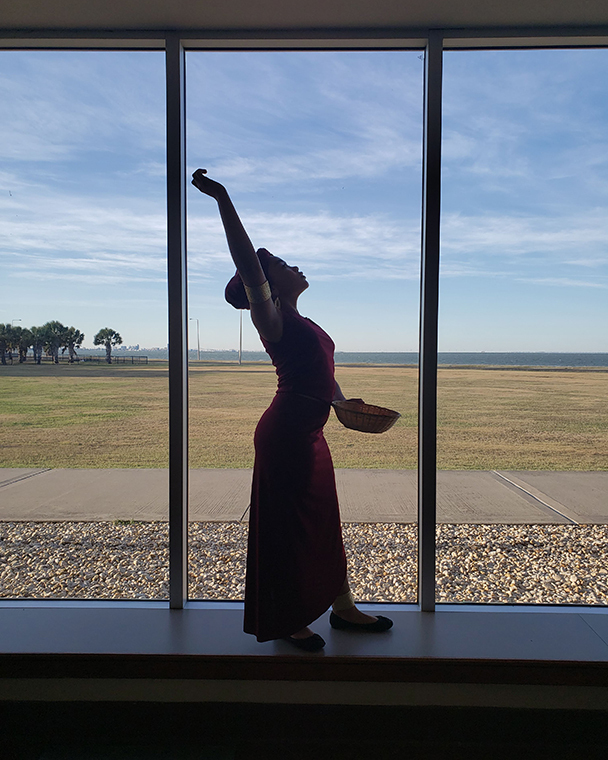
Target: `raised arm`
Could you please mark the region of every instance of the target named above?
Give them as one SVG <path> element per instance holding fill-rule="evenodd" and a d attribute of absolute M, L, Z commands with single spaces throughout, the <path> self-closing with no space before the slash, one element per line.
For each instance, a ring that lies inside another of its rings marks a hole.
<path fill-rule="evenodd" d="M 193 175 L 192 184 L 203 193 L 213 198 L 217 201 L 231 256 L 244 284 L 250 287 L 260 286 L 267 280 L 250 239 L 224 186 L 206 177 L 206 169 L 197 169 Z M 274 342 L 280 340 L 282 333 L 282 316 L 271 299 L 260 303 L 250 303 L 252 320 L 261 336 L 267 340 Z"/>

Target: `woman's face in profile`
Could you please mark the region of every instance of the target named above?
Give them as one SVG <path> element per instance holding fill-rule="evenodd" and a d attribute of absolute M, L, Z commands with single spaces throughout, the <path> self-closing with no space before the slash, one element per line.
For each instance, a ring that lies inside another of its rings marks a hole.
<path fill-rule="evenodd" d="M 304 275 L 297 266 L 289 266 L 285 261 L 273 255 L 268 264 L 268 274 L 273 288 L 284 295 L 291 293 L 300 293 L 310 286 Z"/>

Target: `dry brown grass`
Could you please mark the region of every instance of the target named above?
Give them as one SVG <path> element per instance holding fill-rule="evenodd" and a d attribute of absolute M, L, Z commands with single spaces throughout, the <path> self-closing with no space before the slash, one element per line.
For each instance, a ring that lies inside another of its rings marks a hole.
<path fill-rule="evenodd" d="M 440 369 L 438 385 L 438 466 L 445 469 L 608 470 L 608 372 L 598 371 L 451 369 Z"/>
<path fill-rule="evenodd" d="M 167 467 L 168 458 L 168 388 L 166 363 L 142 366 L 25 365 L 0 368 L 0 434 L 2 438 L 1 467 Z M 452 368 L 439 370 L 439 467 L 447 469 L 531 469 L 608 470 L 608 372 L 465 369 Z M 190 371 L 190 463 L 192 467 L 249 467 L 252 463 L 252 439 L 257 420 L 272 398 L 276 380 L 273 368 L 267 365 L 200 364 Z M 416 465 L 417 417 L 417 370 L 410 368 L 387 366 L 337 367 L 337 378 L 346 394 L 401 411 L 403 417 L 384 435 L 368 435 L 344 429 L 332 413 L 325 430 L 337 467 L 414 469 Z"/>
<path fill-rule="evenodd" d="M 193 370 L 190 375 L 190 454 L 192 467 L 247 467 L 253 464 L 253 436 L 257 421 L 272 399 L 276 384 L 276 377 L 271 366 L 240 367 Z M 416 393 L 417 375 L 416 370 L 392 367 L 337 367 L 337 379 L 346 394 L 365 398 L 375 403 L 396 409 L 402 413 L 402 417 L 392 430 L 383 435 L 367 435 L 344 429 L 332 413 L 325 430 L 337 467 L 400 468 L 414 466 L 416 443 Z"/>
<path fill-rule="evenodd" d="M 0 463 L 6 467 L 106 468 L 111 467 L 166 467 L 168 462 L 167 420 L 168 386 L 166 365 L 141 367 L 100 365 L 25 365 L 4 366 L 0 375 L 2 453 Z"/>

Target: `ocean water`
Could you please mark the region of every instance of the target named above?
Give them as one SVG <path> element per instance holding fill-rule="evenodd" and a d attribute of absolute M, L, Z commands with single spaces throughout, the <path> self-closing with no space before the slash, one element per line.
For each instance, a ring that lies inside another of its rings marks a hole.
<path fill-rule="evenodd" d="M 438 353 L 439 364 L 466 365 L 522 366 L 536 367 L 540 366 L 555 367 L 608 367 L 608 353 L 583 353 L 523 352 L 519 353 L 511 352 L 446 353 Z"/>
<path fill-rule="evenodd" d="M 530 352 L 439 352 L 438 357 L 440 365 L 516 366 L 532 367 L 608 367 L 608 353 L 572 353 Z M 335 355 L 336 364 L 369 364 L 418 365 L 418 352 L 343 352 L 337 351 Z M 238 362 L 238 351 L 201 351 L 201 361 L 223 361 Z M 242 357 L 243 362 L 268 362 L 269 358 L 265 352 L 244 351 Z M 190 360 L 196 360 L 196 351 L 190 350 L 189 355 Z"/>

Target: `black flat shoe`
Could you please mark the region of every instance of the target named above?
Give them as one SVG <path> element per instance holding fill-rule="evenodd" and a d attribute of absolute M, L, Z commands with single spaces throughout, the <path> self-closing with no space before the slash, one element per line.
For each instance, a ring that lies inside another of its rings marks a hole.
<path fill-rule="evenodd" d="M 300 639 L 293 638 L 291 635 L 283 639 L 298 648 L 308 652 L 317 652 L 324 648 L 326 642 L 320 635 L 315 633 L 311 636 Z"/>
<path fill-rule="evenodd" d="M 388 631 L 393 625 L 393 621 L 386 617 L 382 616 L 377 616 L 377 620 L 371 623 L 363 624 L 352 623 L 331 612 L 329 620 L 331 627 L 338 630 L 347 630 L 372 633 Z"/>

